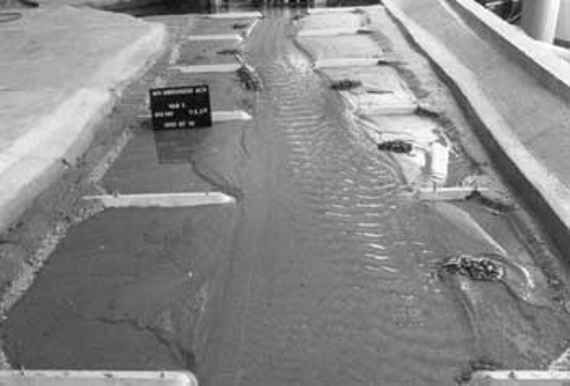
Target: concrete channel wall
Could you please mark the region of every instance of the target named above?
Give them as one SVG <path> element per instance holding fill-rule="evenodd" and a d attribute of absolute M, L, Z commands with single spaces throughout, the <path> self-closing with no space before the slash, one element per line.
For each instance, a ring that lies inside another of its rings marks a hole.
<path fill-rule="evenodd" d="M 167 29 L 162 24 L 145 22 L 128 16 L 69 6 L 44 7 L 32 10 L 20 10 L 22 19 L 0 25 L 0 47 L 3 53 L 3 69 L 0 73 L 0 84 L 13 92 L 0 94 L 2 109 L 2 142 L 0 172 L 3 183 L 0 187 L 0 232 L 5 231 L 30 207 L 36 198 L 61 176 L 68 167 L 62 160 L 74 165 L 88 148 L 96 134 L 96 124 L 107 116 L 127 85 L 147 70 L 165 50 L 168 37 Z M 37 47 L 32 51 L 21 49 L 28 44 Z M 8 37 L 18 33 L 17 40 Z M 73 28 L 74 34 L 69 34 L 69 28 Z"/>
<path fill-rule="evenodd" d="M 489 13 L 484 19 L 479 18 L 479 13 L 470 13 L 468 25 L 453 12 L 460 0 L 451 0 L 456 6 L 445 0 L 384 0 L 384 4 L 391 15 L 406 32 L 409 38 L 423 51 L 452 90 L 462 106 L 493 161 L 506 179 L 516 190 L 530 210 L 539 220 L 545 231 L 564 256 L 570 247 L 570 191 L 552 168 L 565 161 L 565 157 L 553 155 L 537 157 L 535 133 L 525 137 L 515 123 L 531 119 L 538 120 L 545 113 L 539 110 L 532 112 L 528 111 L 519 116 L 507 116 L 508 107 L 498 105 L 489 95 L 500 94 L 488 87 L 503 87 L 499 82 L 484 84 L 480 71 L 488 71 L 484 74 L 489 79 L 495 69 L 491 66 L 477 68 L 466 55 L 465 48 L 454 46 L 457 42 L 438 40 L 444 37 L 455 36 L 462 33 L 467 37 L 471 32 L 455 30 L 477 24 L 479 29 L 471 27 L 482 36 L 472 36 L 473 41 L 483 39 L 478 45 L 505 45 L 507 58 L 492 58 L 484 55 L 490 54 L 503 56 L 501 48 L 480 52 L 487 64 L 503 65 L 513 63 L 520 75 L 527 71 L 531 76 L 525 75 L 527 89 L 521 86 L 517 94 L 524 98 L 529 89 L 539 91 L 545 95 L 550 92 L 568 102 L 570 96 L 569 73 L 562 73 L 561 67 L 568 64 L 550 54 L 541 54 L 529 41 L 520 46 L 521 38 L 503 31 L 508 25 L 498 32 L 482 25 L 499 24 L 500 20 L 489 23 L 493 16 Z M 552 149 L 552 154 L 563 154 L 565 146 L 555 140 L 562 135 L 546 127 L 536 128 L 535 132 L 544 131 L 556 149 Z M 437 25 L 424 22 L 425 12 L 434 12 L 435 7 L 439 7 Z M 550 102 L 560 104 L 556 96 L 550 96 Z M 540 87 L 532 78 L 542 82 L 546 91 Z M 474 46 L 469 48 L 471 51 L 479 49 Z M 491 43 L 485 43 L 485 39 L 492 39 Z M 514 88 L 519 84 L 513 82 Z M 513 100 L 508 103 L 519 103 Z"/>
<path fill-rule="evenodd" d="M 509 55 L 512 59 L 521 64 L 540 81 L 553 92 L 559 95 L 567 101 L 570 101 L 570 73 L 567 69 L 567 63 L 553 52 L 549 52 L 545 48 L 537 46 L 536 42 L 525 34 L 517 27 L 507 23 L 472 0 L 446 0 L 452 7 L 478 35 L 495 44 L 499 44 L 503 51 Z"/>

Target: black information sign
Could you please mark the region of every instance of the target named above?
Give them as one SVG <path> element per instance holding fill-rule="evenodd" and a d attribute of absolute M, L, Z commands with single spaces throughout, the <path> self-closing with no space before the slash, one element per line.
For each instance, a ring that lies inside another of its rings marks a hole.
<path fill-rule="evenodd" d="M 197 128 L 211 126 L 212 120 L 208 85 L 200 85 L 196 86 L 191 86 L 168 88 L 150 89 L 150 99 L 152 122 L 154 130 Z"/>

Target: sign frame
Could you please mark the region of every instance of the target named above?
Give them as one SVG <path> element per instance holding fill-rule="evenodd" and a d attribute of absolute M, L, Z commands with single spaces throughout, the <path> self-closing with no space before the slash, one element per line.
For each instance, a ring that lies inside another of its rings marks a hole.
<path fill-rule="evenodd" d="M 155 88 L 149 90 L 150 105 L 152 125 L 154 130 L 192 129 L 208 127 L 212 127 L 212 113 L 210 100 L 209 87 L 206 83 L 198 85 L 170 87 L 164 88 Z"/>

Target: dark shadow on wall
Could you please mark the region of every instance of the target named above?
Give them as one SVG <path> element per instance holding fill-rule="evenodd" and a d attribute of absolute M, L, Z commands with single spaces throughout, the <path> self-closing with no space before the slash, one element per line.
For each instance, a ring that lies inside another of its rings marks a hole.
<path fill-rule="evenodd" d="M 210 11 L 209 0 L 126 0 L 124 1 L 120 1 L 112 5 L 104 7 L 103 9 L 108 11 L 125 13 L 133 16 L 140 17 L 159 15 L 198 13 L 207 13 Z"/>
<path fill-rule="evenodd" d="M 0 9 L 29 8 L 34 8 L 38 7 L 38 3 L 32 0 L 0 0 Z M 1 18 L 0 22 L 2 22 Z"/>
<path fill-rule="evenodd" d="M 331 7 L 340 6 L 358 6 L 373 5 L 378 4 L 381 2 L 378 0 L 327 0 L 327 6 Z"/>
<path fill-rule="evenodd" d="M 129 14 L 133 16 L 140 17 L 159 15 L 200 13 L 214 13 L 234 11 L 245 11 L 252 10 L 257 8 L 256 0 L 119 0 L 114 5 L 104 7 L 104 10 Z"/>

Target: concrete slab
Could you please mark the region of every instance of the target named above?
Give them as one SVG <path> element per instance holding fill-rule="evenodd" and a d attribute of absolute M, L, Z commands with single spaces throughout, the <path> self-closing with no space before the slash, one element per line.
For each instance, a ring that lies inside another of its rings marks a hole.
<path fill-rule="evenodd" d="M 415 115 L 400 115 L 396 116 L 376 115 L 372 115 L 368 117 L 372 124 L 368 128 L 372 133 L 377 143 L 384 141 L 397 139 L 408 140 L 419 146 L 427 148 L 428 145 L 439 138 L 437 134 L 441 129 L 436 121 L 428 118 Z"/>
<path fill-rule="evenodd" d="M 102 203 L 105 208 L 122 208 L 137 207 L 141 208 L 150 207 L 161 207 L 165 208 L 186 207 L 235 203 L 235 198 L 220 192 L 191 192 L 187 193 L 159 193 L 137 194 L 101 195 L 86 196 L 82 199 L 89 201 L 96 201 Z"/>
<path fill-rule="evenodd" d="M 570 372 L 566 371 L 560 371 L 506 370 L 500 371 L 480 371 L 474 373 L 468 385 L 475 386 L 560 386 L 566 386 L 570 381 Z"/>
<path fill-rule="evenodd" d="M 370 59 L 340 61 L 346 59 L 342 59 L 337 61 L 333 60 L 317 62 L 320 66 L 324 66 L 321 71 L 325 76 L 332 80 L 351 79 L 357 79 L 361 81 L 365 87 L 380 90 L 395 92 L 403 92 L 413 96 L 413 94 L 407 85 L 400 76 L 395 68 L 388 66 L 379 66 L 375 65 L 371 66 L 356 66 L 361 63 L 370 64 Z M 331 66 L 334 64 L 343 64 L 345 63 L 353 63 L 349 66 Z"/>
<path fill-rule="evenodd" d="M 206 16 L 206 17 L 214 19 L 228 19 L 251 18 L 262 18 L 263 16 L 259 11 L 256 11 L 252 12 L 234 12 L 220 13 L 210 14 Z"/>
<path fill-rule="evenodd" d="M 238 63 L 228 63 L 226 64 L 204 65 L 193 65 L 185 66 L 179 65 L 175 66 L 171 66 L 170 69 L 184 73 L 220 73 L 235 72 L 242 66 Z"/>
<path fill-rule="evenodd" d="M 383 7 L 380 5 L 373 5 L 371 6 L 360 6 L 338 7 L 314 8 L 310 8 L 306 11 L 310 14 L 318 14 L 339 13 L 346 13 L 364 11 L 368 10 L 372 10 Z"/>
<path fill-rule="evenodd" d="M 212 120 L 215 122 L 224 122 L 238 120 L 250 120 L 253 118 L 247 112 L 238 110 L 232 111 L 214 111 L 212 114 Z"/>
<path fill-rule="evenodd" d="M 215 123 L 221 123 L 231 121 L 242 120 L 246 121 L 252 119 L 251 115 L 244 111 L 240 110 L 234 110 L 230 111 L 212 111 L 212 121 Z M 152 115 L 148 114 L 140 115 L 139 114 L 138 118 L 143 119 L 150 119 Z"/>
<path fill-rule="evenodd" d="M 356 93 L 348 91 L 340 92 L 355 112 L 359 114 L 374 115 L 409 115 L 414 113 L 417 109 L 417 104 L 416 100 L 406 93 L 402 92 L 386 93 L 382 94 L 370 93 Z"/>
<path fill-rule="evenodd" d="M 368 32 L 369 30 L 365 28 L 359 27 L 338 27 L 336 28 L 311 29 L 307 29 L 301 30 L 298 34 L 298 36 L 303 37 L 333 36 L 348 35 L 355 35 L 361 32 Z"/>
<path fill-rule="evenodd" d="M 411 91 L 395 69 L 386 66 L 376 67 L 353 67 L 331 68 L 321 70 L 331 81 L 346 79 L 357 80 L 361 82 L 363 86 L 363 90 L 358 89 L 351 91 L 342 92 L 342 94 L 356 112 L 368 115 L 395 114 L 413 114 L 417 109 L 417 100 Z"/>
<path fill-rule="evenodd" d="M 243 39 L 241 35 L 237 34 L 206 34 L 202 35 L 193 35 L 186 37 L 190 41 L 204 41 L 229 40 L 242 41 Z"/>
<path fill-rule="evenodd" d="M 441 128 L 437 122 L 427 117 L 403 114 L 404 115 L 372 115 L 359 118 L 358 122 L 364 129 L 368 137 L 377 144 L 388 141 L 401 140 L 412 144 L 414 149 L 408 154 L 390 154 L 398 163 L 407 183 L 420 190 L 428 191 L 433 189 L 433 182 L 440 183 L 445 178 L 432 178 L 437 177 L 434 173 L 432 160 L 432 144 L 441 138 Z M 444 169 L 435 173 L 441 175 L 447 168 L 446 164 Z"/>
<path fill-rule="evenodd" d="M 338 28 L 341 29 L 356 29 L 362 27 L 366 24 L 366 19 L 362 14 L 348 12 L 344 13 L 337 13 L 333 19 L 328 14 L 311 14 L 301 19 L 300 22 L 302 30 L 318 30 L 322 29 L 325 30 Z"/>
<path fill-rule="evenodd" d="M 430 187 L 428 188 L 421 188 L 416 191 L 414 195 L 420 200 L 429 201 L 452 201 L 463 200 L 470 196 L 476 190 L 480 192 L 485 192 L 489 190 L 485 188 L 474 189 L 473 187 L 440 187 L 436 189 Z"/>
<path fill-rule="evenodd" d="M 17 370 L 7 371 L 0 371 L 0 382 L 5 385 L 18 386 L 73 386 L 77 385 L 98 386 L 198 386 L 198 382 L 192 373 L 188 372 L 160 371 L 101 371 L 57 370 Z"/>
<path fill-rule="evenodd" d="M 356 66 L 360 67 L 369 66 L 378 66 L 379 58 L 372 58 L 374 57 L 364 58 L 340 57 L 342 58 L 326 59 L 315 60 L 315 68 L 319 69 L 326 68 L 348 67 L 351 68 Z"/>
<path fill-rule="evenodd" d="M 30 205 L 34 198 L 63 172 L 65 165 L 62 160 L 72 163 L 87 149 L 93 136 L 94 124 L 110 110 L 116 97 L 128 81 L 147 68 L 162 50 L 166 42 L 166 31 L 163 25 L 147 23 L 129 16 L 69 7 L 60 7 L 32 10 L 22 10 L 23 19 L 0 25 L 0 48 L 3 52 L 0 80 L 3 90 L 0 94 L 1 143 L 0 177 L 4 182 L 0 188 L 0 231 L 4 230 Z"/>
<path fill-rule="evenodd" d="M 344 58 L 347 62 L 351 59 L 382 58 L 383 54 L 383 50 L 367 35 L 359 35 L 355 36 L 349 35 L 341 35 L 331 39 L 327 37 L 317 36 L 312 37 L 308 36 L 298 38 L 299 43 L 309 52 L 313 60 L 323 60 L 327 59 L 332 60 Z"/>

